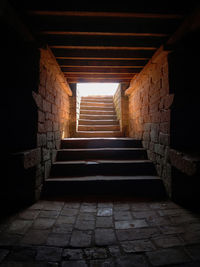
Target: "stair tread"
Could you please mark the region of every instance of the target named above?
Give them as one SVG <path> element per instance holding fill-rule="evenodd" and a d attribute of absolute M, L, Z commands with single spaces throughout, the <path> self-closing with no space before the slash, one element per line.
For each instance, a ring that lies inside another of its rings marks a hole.
<path fill-rule="evenodd" d="M 77 160 L 73 161 L 56 161 L 52 164 L 55 165 L 63 165 L 68 164 L 66 165 L 73 164 L 85 164 L 89 165 L 96 164 L 106 164 L 110 163 L 115 164 L 124 163 L 122 164 L 127 163 L 125 164 L 129 163 L 133 164 L 134 163 L 152 163 L 152 161 L 150 160 Z"/>
<path fill-rule="evenodd" d="M 145 176 L 146 175 L 136 176 L 108 176 L 98 175 L 96 176 L 87 176 L 69 177 L 50 177 L 44 180 L 47 181 L 98 181 L 105 180 L 109 181 L 114 180 L 112 181 L 120 180 L 124 180 L 122 181 L 129 180 L 160 180 L 162 179 L 158 176 L 153 176 L 149 175 Z"/>
<path fill-rule="evenodd" d="M 87 148 L 77 149 L 79 148 L 75 149 L 61 149 L 57 150 L 58 152 L 69 151 L 125 151 L 123 150 L 128 151 L 139 151 L 137 150 L 141 151 L 145 151 L 147 149 L 141 148 L 112 148 L 106 147 L 108 148 Z"/>

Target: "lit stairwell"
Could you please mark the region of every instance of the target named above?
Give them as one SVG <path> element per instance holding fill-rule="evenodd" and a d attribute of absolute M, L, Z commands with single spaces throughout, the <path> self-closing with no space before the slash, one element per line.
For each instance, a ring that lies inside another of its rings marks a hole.
<path fill-rule="evenodd" d="M 80 107 L 80 116 L 78 122 L 78 129 L 77 136 L 80 137 L 118 137 L 122 136 L 120 129 L 119 121 L 117 119 L 116 113 L 113 102 L 113 96 L 90 96 L 86 97 L 82 97 Z"/>
<path fill-rule="evenodd" d="M 46 181 L 44 189 L 44 194 L 49 195 L 88 194 L 86 193 L 99 194 L 130 194 L 134 196 L 161 198 L 165 197 L 165 192 L 162 180 L 158 177 L 153 163 L 147 159 L 147 154 L 145 149 L 143 148 L 140 140 L 129 138 L 70 138 L 62 140 L 61 148 L 57 153 L 57 159 L 52 167 L 50 177 Z"/>

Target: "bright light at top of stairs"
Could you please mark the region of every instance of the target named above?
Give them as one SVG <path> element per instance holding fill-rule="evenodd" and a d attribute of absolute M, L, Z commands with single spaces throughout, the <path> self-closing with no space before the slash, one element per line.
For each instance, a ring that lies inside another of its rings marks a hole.
<path fill-rule="evenodd" d="M 77 86 L 78 91 L 79 89 L 80 96 L 98 95 L 114 95 L 119 85 L 119 83 L 78 83 Z"/>

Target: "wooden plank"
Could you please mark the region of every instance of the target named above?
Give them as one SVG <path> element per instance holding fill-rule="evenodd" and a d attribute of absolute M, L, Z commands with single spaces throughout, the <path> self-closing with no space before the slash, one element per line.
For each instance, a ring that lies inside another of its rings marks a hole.
<path fill-rule="evenodd" d="M 97 49 L 58 49 L 52 48 L 53 54 L 57 57 L 68 58 L 87 59 L 91 58 L 92 59 L 97 58 L 95 59 L 111 60 L 115 59 L 119 60 L 124 59 L 128 60 L 144 58 L 151 58 L 155 51 L 156 50 L 123 50 L 101 49 L 103 50 Z"/>
<path fill-rule="evenodd" d="M 138 73 L 140 72 L 142 68 L 110 68 L 106 67 L 108 68 L 88 67 L 61 67 L 61 70 L 66 73 L 108 73 L 112 74 L 123 73 L 129 74 L 127 73 Z"/>
<path fill-rule="evenodd" d="M 89 71 L 86 69 L 93 69 L 93 70 L 97 68 L 106 69 L 112 68 L 113 69 L 125 69 L 123 68 L 132 69 L 141 69 L 145 66 L 144 65 L 140 66 L 134 65 L 136 66 L 123 65 L 119 66 L 121 65 L 98 65 L 98 63 L 95 64 L 97 65 L 82 65 L 77 63 L 77 66 L 76 64 L 72 65 L 64 65 L 60 64 L 60 67 L 63 68 L 74 68 L 74 69 L 78 68 L 83 69 L 83 68 L 87 70 L 85 71 Z M 115 61 L 114 62 L 115 64 Z"/>
<path fill-rule="evenodd" d="M 67 82 L 70 83 L 91 83 L 89 82 L 94 83 L 124 83 L 122 82 L 130 83 L 131 79 L 119 78 L 67 78 Z"/>
<path fill-rule="evenodd" d="M 80 17 L 105 17 L 114 18 L 112 17 L 121 18 L 131 18 L 160 19 L 181 19 L 183 16 L 180 14 L 174 14 L 154 13 L 138 13 L 118 12 L 98 12 L 78 11 L 55 11 L 37 10 L 32 10 L 27 13 L 31 15 L 44 16 L 61 16 Z"/>
<path fill-rule="evenodd" d="M 100 74 L 92 73 L 67 73 L 63 72 L 66 77 L 69 78 L 96 78 L 101 79 L 110 78 L 114 79 L 112 78 L 122 78 L 129 79 L 133 78 L 133 75 L 135 74 L 110 74 L 104 73 Z"/>
<path fill-rule="evenodd" d="M 93 47 L 93 46 L 97 48 L 100 47 L 115 47 L 117 43 L 117 47 L 137 47 L 141 48 L 150 47 L 154 47 L 152 48 L 159 47 L 163 42 L 167 41 L 167 37 L 157 37 L 147 36 L 149 37 L 141 36 L 88 36 L 82 35 L 84 36 L 60 35 L 49 35 L 42 38 L 47 42 L 49 46 L 55 47 L 59 47 L 64 48 L 65 46 L 68 47 L 77 47 L 77 43 L 79 47 Z"/>
<path fill-rule="evenodd" d="M 129 32 L 91 32 L 67 31 L 62 31 L 56 30 L 58 31 L 41 31 L 36 34 L 43 35 L 59 35 L 63 36 L 67 35 L 76 36 L 112 36 L 131 37 L 168 37 L 169 35 L 170 34 L 160 33 L 154 33 L 148 32 L 150 33 L 144 32 L 145 33 Z"/>
<path fill-rule="evenodd" d="M 56 45 L 52 45 L 54 46 L 50 46 L 50 48 L 57 49 L 68 49 L 85 50 L 83 49 L 90 50 L 152 50 L 154 51 L 158 48 L 154 47 L 126 47 L 110 46 L 78 46 Z"/>
<path fill-rule="evenodd" d="M 71 62 L 76 61 L 82 61 L 86 60 L 88 63 L 89 65 L 89 62 L 96 61 L 102 62 L 103 65 L 105 61 L 106 62 L 110 62 L 108 63 L 112 65 L 117 61 L 123 61 L 125 65 L 126 63 L 129 64 L 130 64 L 131 61 L 147 61 L 152 57 L 135 57 L 129 58 L 131 57 L 125 58 L 119 58 L 101 57 L 84 57 L 62 56 L 56 56 L 56 59 L 59 60 L 70 60 Z M 96 64 L 95 62 L 94 64 Z"/>

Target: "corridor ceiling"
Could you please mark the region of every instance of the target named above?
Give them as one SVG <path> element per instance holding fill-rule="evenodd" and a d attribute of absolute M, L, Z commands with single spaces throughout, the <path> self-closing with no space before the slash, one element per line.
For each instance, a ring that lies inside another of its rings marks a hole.
<path fill-rule="evenodd" d="M 69 4 L 69 1 L 64 2 L 54 1 L 41 1 L 38 3 L 35 1 L 25 1 L 25 3 L 20 3 L 20 1 L 10 0 L 11 3 L 17 11 L 24 23 L 35 38 L 41 45 L 46 44 L 50 47 L 69 83 L 94 82 L 130 82 L 134 75 L 140 72 L 147 62 L 161 45 L 166 43 L 169 38 L 177 29 L 192 7 L 188 7 L 188 2 L 182 1 L 181 6 L 171 5 L 165 1 L 161 1 L 153 7 L 151 0 L 148 5 L 138 0 L 133 7 L 126 4 L 120 1 L 121 4 L 110 6 L 101 4 L 98 8 L 94 6 L 84 3 Z"/>

